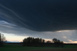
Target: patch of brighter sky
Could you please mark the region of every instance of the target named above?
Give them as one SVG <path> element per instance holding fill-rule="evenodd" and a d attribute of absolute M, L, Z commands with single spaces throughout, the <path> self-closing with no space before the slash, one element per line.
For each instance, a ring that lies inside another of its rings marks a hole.
<path fill-rule="evenodd" d="M 58 30 L 60 31 L 55 31 L 58 32 L 70 32 L 70 30 Z M 73 30 L 72 29 L 72 31 L 73 31 Z"/>
<path fill-rule="evenodd" d="M 19 36 L 18 34 L 18 36 L 14 34 L 9 34 L 0 32 L 3 34 L 4 34 L 5 37 L 7 41 L 18 42 L 22 42 L 24 38 L 30 37 L 28 36 Z M 68 39 L 69 42 L 63 42 L 66 43 L 77 43 L 77 41 L 75 41 Z M 51 41 L 52 43 L 52 39 L 45 39 L 45 41 Z M 67 38 L 65 35 L 64 38 Z"/>
<path fill-rule="evenodd" d="M 1 33 L 4 34 L 6 40 L 9 41 L 18 42 L 22 42 L 24 38 L 27 38 L 29 36 L 18 36 L 13 34 Z"/>

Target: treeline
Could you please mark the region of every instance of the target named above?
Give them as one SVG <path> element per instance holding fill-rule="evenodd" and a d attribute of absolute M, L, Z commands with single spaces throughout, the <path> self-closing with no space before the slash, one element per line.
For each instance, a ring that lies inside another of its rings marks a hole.
<path fill-rule="evenodd" d="M 47 41 L 47 43 L 44 39 L 40 38 L 28 37 L 29 38 L 24 38 L 23 42 L 21 44 L 24 46 L 29 46 L 42 47 L 64 47 L 64 45 L 63 41 L 58 40 L 57 38 L 53 38 L 51 43 L 51 41 Z M 4 46 L 6 40 L 5 39 L 4 35 L 0 33 L 0 47 Z"/>
<path fill-rule="evenodd" d="M 45 43 L 45 40 L 40 38 L 39 38 L 27 37 L 29 38 L 25 38 L 23 41 L 23 46 L 40 46 L 40 43 L 41 45 Z"/>
<path fill-rule="evenodd" d="M 41 38 L 37 38 L 29 37 L 27 39 L 26 37 L 23 41 L 23 46 L 37 46 L 35 47 L 40 46 L 44 46 L 42 47 L 48 46 L 59 47 L 63 47 L 63 41 L 57 40 L 59 39 L 53 38 L 52 42 L 53 40 L 53 43 L 50 41 L 45 42 L 45 40 Z"/>

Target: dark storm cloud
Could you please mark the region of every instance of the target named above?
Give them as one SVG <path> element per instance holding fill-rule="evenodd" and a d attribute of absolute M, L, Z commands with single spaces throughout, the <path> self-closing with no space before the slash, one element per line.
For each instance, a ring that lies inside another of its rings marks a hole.
<path fill-rule="evenodd" d="M 9 22 L 16 24 L 16 25 L 24 27 L 32 30 L 39 31 L 51 31 L 64 30 L 77 29 L 77 1 L 75 0 L 0 0 L 0 18 Z"/>
<path fill-rule="evenodd" d="M 0 33 L 1 33 L 7 36 L 7 34 L 11 36 L 12 36 L 12 34 L 15 36 L 21 36 L 25 38 L 29 36 L 33 37 L 37 37 L 45 39 L 51 39 L 56 38 L 62 40 L 60 41 L 69 42 L 77 41 L 77 36 L 76 38 L 77 34 L 77 30 L 69 30 L 57 31 L 53 32 L 49 31 L 45 32 L 40 32 L 34 31 L 24 28 L 18 26 L 14 24 L 12 24 L 2 20 L 0 20 Z M 9 36 L 8 35 L 8 37 L 9 37 Z M 8 40 L 8 39 L 7 38 L 7 40 Z"/>

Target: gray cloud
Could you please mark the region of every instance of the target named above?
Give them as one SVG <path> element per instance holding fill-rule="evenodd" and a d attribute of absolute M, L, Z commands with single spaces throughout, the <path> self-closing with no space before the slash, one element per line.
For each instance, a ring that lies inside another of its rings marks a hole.
<path fill-rule="evenodd" d="M 77 1 L 65 0 L 21 0 L 23 1 L 19 0 L 6 0 L 8 1 L 4 0 L 0 0 L 0 31 L 5 33 L 12 34 L 10 33 L 22 36 L 24 35 L 38 37 L 51 39 L 53 38 L 57 38 L 64 41 L 69 42 L 69 40 L 76 41 L 77 41 L 76 39 L 77 31 Z M 61 31 L 59 30 L 71 30 L 69 31 L 58 32 L 56 31 Z"/>
<path fill-rule="evenodd" d="M 37 31 L 50 31 L 65 30 L 76 30 L 77 28 L 77 8 L 76 10 L 77 6 L 77 1 L 63 0 L 57 0 L 59 1 L 55 0 L 21 0 L 23 1 L 19 0 L 6 0 L 8 1 L 4 0 L 0 0 L 0 18 L 7 21 L 15 24 L 22 27 Z"/>
<path fill-rule="evenodd" d="M 43 32 L 34 31 L 24 28 L 18 26 L 7 22 L 6 21 L 2 21 L 1 19 L 0 24 L 0 32 L 6 34 L 4 33 L 10 34 L 14 34 L 20 36 L 29 36 L 42 38 L 46 39 L 50 39 L 57 38 L 61 40 L 62 41 L 67 42 L 71 42 L 69 40 L 73 41 L 77 41 L 77 36 L 76 38 L 77 32 L 77 30 L 65 30 L 61 31 L 63 30 L 59 31 L 55 31 L 53 32 L 49 31 Z"/>

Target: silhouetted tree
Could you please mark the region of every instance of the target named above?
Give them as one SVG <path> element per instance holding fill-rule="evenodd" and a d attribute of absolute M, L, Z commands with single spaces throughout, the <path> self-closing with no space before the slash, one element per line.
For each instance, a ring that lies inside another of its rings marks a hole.
<path fill-rule="evenodd" d="M 59 39 L 54 38 L 53 40 L 55 48 L 56 47 L 63 47 L 63 41 L 57 40 Z"/>
<path fill-rule="evenodd" d="M 0 47 L 2 47 L 4 43 L 5 39 L 4 35 L 0 33 Z"/>
<path fill-rule="evenodd" d="M 26 37 L 23 41 L 23 46 L 28 46 L 32 43 L 34 42 L 32 42 L 34 38 L 30 37 L 27 38 Z"/>
<path fill-rule="evenodd" d="M 47 41 L 46 43 L 51 43 L 51 41 Z"/>
<path fill-rule="evenodd" d="M 25 38 L 23 41 L 23 46 L 39 46 L 39 45 L 44 43 L 46 41 L 40 38 L 39 38 L 27 37 L 29 38 Z"/>

